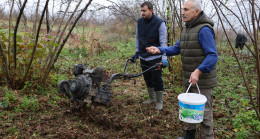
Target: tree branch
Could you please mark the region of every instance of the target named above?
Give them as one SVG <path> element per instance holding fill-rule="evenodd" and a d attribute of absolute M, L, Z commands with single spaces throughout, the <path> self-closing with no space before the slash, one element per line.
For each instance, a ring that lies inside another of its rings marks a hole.
<path fill-rule="evenodd" d="M 39 24 L 37 31 L 37 33 L 33 49 L 30 61 L 25 74 L 22 82 L 21 83 L 20 87 L 18 88 L 22 87 L 22 86 L 26 79 L 28 74 L 33 60 L 35 53 L 38 42 L 38 40 L 39 36 L 42 23 L 46 10 L 49 2 L 49 0 L 46 0 L 45 6 L 43 10 L 41 18 Z"/>
<path fill-rule="evenodd" d="M 211 0 L 217 12 L 217 14 L 219 18 L 222 25 L 222 27 L 227 38 L 229 45 L 230 45 L 236 59 L 236 60 L 238 63 L 241 73 L 242 77 L 248 92 L 253 106 L 255 110 L 257 116 L 260 121 L 260 116 L 258 111 L 256 107 L 254 102 L 253 101 L 252 93 L 250 89 L 249 88 L 247 81 L 246 82 L 244 71 L 240 63 L 235 51 L 231 42 L 224 26 L 223 21 L 222 21 L 219 13 L 216 6 L 215 0 Z"/>
<path fill-rule="evenodd" d="M 19 24 L 20 20 L 22 15 L 27 2 L 27 0 L 25 0 L 20 10 L 20 12 L 16 22 L 16 25 L 14 31 L 14 43 L 13 41 L 14 48 L 13 46 L 14 50 L 14 67 L 16 70 L 16 50 L 17 44 L 16 37 Z"/>
<path fill-rule="evenodd" d="M 12 81 L 10 75 L 10 71 L 9 71 L 7 59 L 4 53 L 4 50 L 2 46 L 2 42 L 0 40 L 0 57 L 2 54 L 2 60 L 3 62 L 2 67 L 5 74 L 5 76 L 9 85 L 12 85 Z"/>
<path fill-rule="evenodd" d="M 46 80 L 51 70 L 58 58 L 60 53 L 61 53 L 62 50 L 64 46 L 67 41 L 73 30 L 76 25 L 76 24 L 83 14 L 87 9 L 93 0 L 89 0 L 89 1 L 81 12 L 76 19 L 74 23 L 70 29 L 67 35 L 63 41 L 63 42 L 60 47 L 56 55 L 55 56 L 54 62 L 53 60 L 50 67 L 49 66 L 46 73 L 45 71 L 45 74 L 41 82 L 44 83 L 45 83 Z"/>

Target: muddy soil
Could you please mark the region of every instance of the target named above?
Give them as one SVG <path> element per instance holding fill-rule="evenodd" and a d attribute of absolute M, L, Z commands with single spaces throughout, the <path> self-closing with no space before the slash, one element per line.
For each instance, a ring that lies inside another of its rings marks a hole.
<path fill-rule="evenodd" d="M 100 104 L 93 104 L 85 107 L 79 110 L 71 109 L 69 100 L 64 95 L 56 94 L 63 98 L 54 105 L 49 103 L 48 99 L 53 97 L 45 97 L 39 95 L 38 99 L 40 107 L 37 111 L 30 111 L 24 110 L 18 113 L 13 112 L 15 107 L 10 107 L 4 110 L 7 113 L 0 117 L 2 122 L 0 130 L 0 137 L 3 138 L 174 138 L 183 133 L 183 123 L 178 118 L 178 107 L 177 94 L 174 92 L 169 92 L 165 91 L 164 98 L 164 109 L 160 111 L 155 110 L 155 104 L 147 105 L 142 103 L 147 97 L 145 85 L 141 78 L 137 78 L 137 84 L 133 85 L 133 81 L 118 81 L 113 84 L 113 97 L 111 102 L 106 105 Z M 3 100 L 3 93 L 1 97 Z"/>

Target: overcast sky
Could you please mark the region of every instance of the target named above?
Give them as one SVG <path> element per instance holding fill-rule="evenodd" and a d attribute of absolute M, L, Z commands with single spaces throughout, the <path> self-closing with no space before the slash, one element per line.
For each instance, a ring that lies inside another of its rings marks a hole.
<path fill-rule="evenodd" d="M 96 11 L 94 14 L 95 18 L 106 18 L 106 16 L 110 16 L 104 10 L 100 11 L 97 11 L 96 10 L 94 7 L 96 7 L 98 3 L 104 6 L 109 6 L 111 3 L 106 0 L 93 0 L 91 6 L 87 9 L 90 10 Z M 35 10 L 37 0 L 28 0 L 26 7 L 25 12 L 27 15 L 29 17 L 35 13 L 33 12 L 31 12 Z M 56 13 L 60 9 L 59 4 L 60 6 L 59 2 L 62 0 L 50 0 L 49 3 L 49 11 L 51 15 L 53 14 L 52 12 Z M 210 14 L 214 14 L 215 12 L 214 7 L 212 7 L 212 4 L 210 0 L 202 0 L 203 2 L 203 7 L 206 13 L 210 16 Z M 234 0 L 229 0 L 227 4 L 227 6 L 240 16 L 242 15 L 240 14 L 236 4 L 235 4 Z M 6 12 L 9 12 L 10 7 L 9 3 L 6 2 L 11 0 L 0 0 L 0 6 L 5 9 Z M 75 7 L 77 3 L 78 2 L 73 2 L 73 3 L 70 7 L 70 11 L 72 11 Z M 45 0 L 41 0 L 40 8 L 43 9 L 44 3 L 47 1 Z M 85 6 L 88 1 L 89 0 L 83 0 L 81 7 L 82 8 Z M 236 25 L 235 23 L 239 23 L 235 19 L 237 18 L 235 17 L 228 18 L 233 19 L 234 25 Z M 260 0 L 259 0 L 255 2 L 259 4 L 260 4 Z M 63 10 L 65 10 L 66 6 L 65 4 L 63 7 Z M 213 19 L 217 20 L 217 16 L 216 15 Z M 110 0 L 116 2 L 119 0 Z M 15 6 L 16 10 L 17 8 L 17 3 Z M 55 2 L 54 5 L 54 9 L 53 7 L 53 2 Z M 259 15 L 259 11 L 255 13 L 258 13 Z M 22 0 L 23 3 L 24 0 Z M 248 6 L 248 4 L 245 5 Z M 52 11 L 53 8 L 54 10 Z"/>
<path fill-rule="evenodd" d="M 26 9 L 24 10 L 29 10 L 35 7 L 37 3 L 36 4 L 37 0 L 28 0 L 26 5 Z M 106 0 L 93 0 L 92 3 L 93 5 L 98 4 L 106 6 L 109 6 L 110 4 L 111 3 Z M 11 0 L 0 0 L 0 6 L 3 7 L 4 7 L 5 11 L 9 11 L 10 7 L 10 6 L 8 2 L 9 1 Z M 55 0 L 54 3 L 55 1 L 55 6 L 58 11 L 59 7 L 60 0 Z M 81 7 L 84 7 L 88 1 L 89 0 L 83 0 L 81 4 Z M 41 0 L 40 3 L 42 9 L 44 5 L 46 1 L 46 0 Z M 72 9 L 76 6 L 77 3 L 76 2 L 72 2 L 71 10 Z M 52 7 L 53 5 L 53 0 L 50 0 L 49 3 L 49 7 Z M 15 8 L 17 8 L 17 4 L 15 4 Z M 115 0 L 110 0 L 113 1 L 117 1 Z M 24 0 L 21 1 L 24 2 Z"/>

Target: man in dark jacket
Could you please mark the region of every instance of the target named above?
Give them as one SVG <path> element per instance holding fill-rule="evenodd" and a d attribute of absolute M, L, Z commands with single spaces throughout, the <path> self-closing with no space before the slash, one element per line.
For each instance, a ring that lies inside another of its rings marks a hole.
<path fill-rule="evenodd" d="M 155 64 L 160 62 L 163 60 L 164 63 L 168 63 L 167 60 L 167 56 L 163 56 L 160 54 L 154 54 L 156 55 L 151 54 L 146 51 L 146 48 L 152 46 L 159 46 L 166 47 L 167 37 L 167 31 L 165 21 L 154 15 L 153 11 L 153 7 L 152 3 L 148 2 L 145 2 L 141 4 L 141 10 L 142 18 L 139 19 L 137 24 L 136 33 L 136 39 L 135 44 L 136 54 L 131 57 L 133 62 L 134 61 L 140 57 L 141 67 L 142 67 L 142 71 L 144 71 Z M 149 95 L 149 99 L 143 102 L 145 104 L 150 104 L 157 101 L 155 109 L 159 110 L 163 109 L 163 89 L 164 91 L 162 76 L 162 71 L 160 70 L 152 70 L 143 74 L 145 82 L 146 82 L 147 88 Z"/>
<path fill-rule="evenodd" d="M 216 65 L 218 58 L 215 42 L 215 36 L 213 28 L 214 24 L 212 20 L 207 17 L 205 13 L 201 10 L 201 6 L 199 2 L 195 0 L 189 0 L 184 3 L 182 14 L 185 25 L 181 33 L 180 39 L 176 43 L 173 47 L 151 47 L 147 48 L 147 52 L 154 54 L 165 54 L 168 56 L 174 55 L 181 54 L 184 87 L 185 91 L 188 87 L 190 83 L 194 86 L 190 89 L 190 93 L 191 92 L 197 93 L 198 91 L 194 85 L 197 84 L 199 85 L 201 94 L 206 95 L 207 101 L 205 105 L 203 122 L 201 124 L 201 139 L 214 139 L 213 126 L 213 117 L 212 106 L 213 96 L 212 98 L 213 89 L 217 84 L 217 74 Z M 191 139 L 195 139 L 196 128 L 196 124 L 187 124 L 186 131 L 186 135 L 179 138 Z"/>

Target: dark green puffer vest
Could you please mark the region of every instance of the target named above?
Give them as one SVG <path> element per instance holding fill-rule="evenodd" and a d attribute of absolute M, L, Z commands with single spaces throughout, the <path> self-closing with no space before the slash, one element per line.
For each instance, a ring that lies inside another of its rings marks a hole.
<path fill-rule="evenodd" d="M 199 17 L 190 23 L 186 23 L 186 24 L 181 33 L 180 42 L 180 50 L 183 69 L 183 81 L 185 86 L 188 87 L 190 83 L 189 82 L 190 76 L 193 71 L 198 68 L 205 58 L 205 55 L 202 48 L 199 43 L 198 38 L 199 33 L 201 29 L 202 28 L 206 26 L 210 28 L 214 32 L 213 28 L 214 24 L 213 21 L 206 16 L 202 10 Z M 217 84 L 217 75 L 216 66 L 215 66 L 210 73 L 202 73 L 199 78 L 198 84 L 200 89 L 201 88 L 212 88 L 216 86 Z"/>

